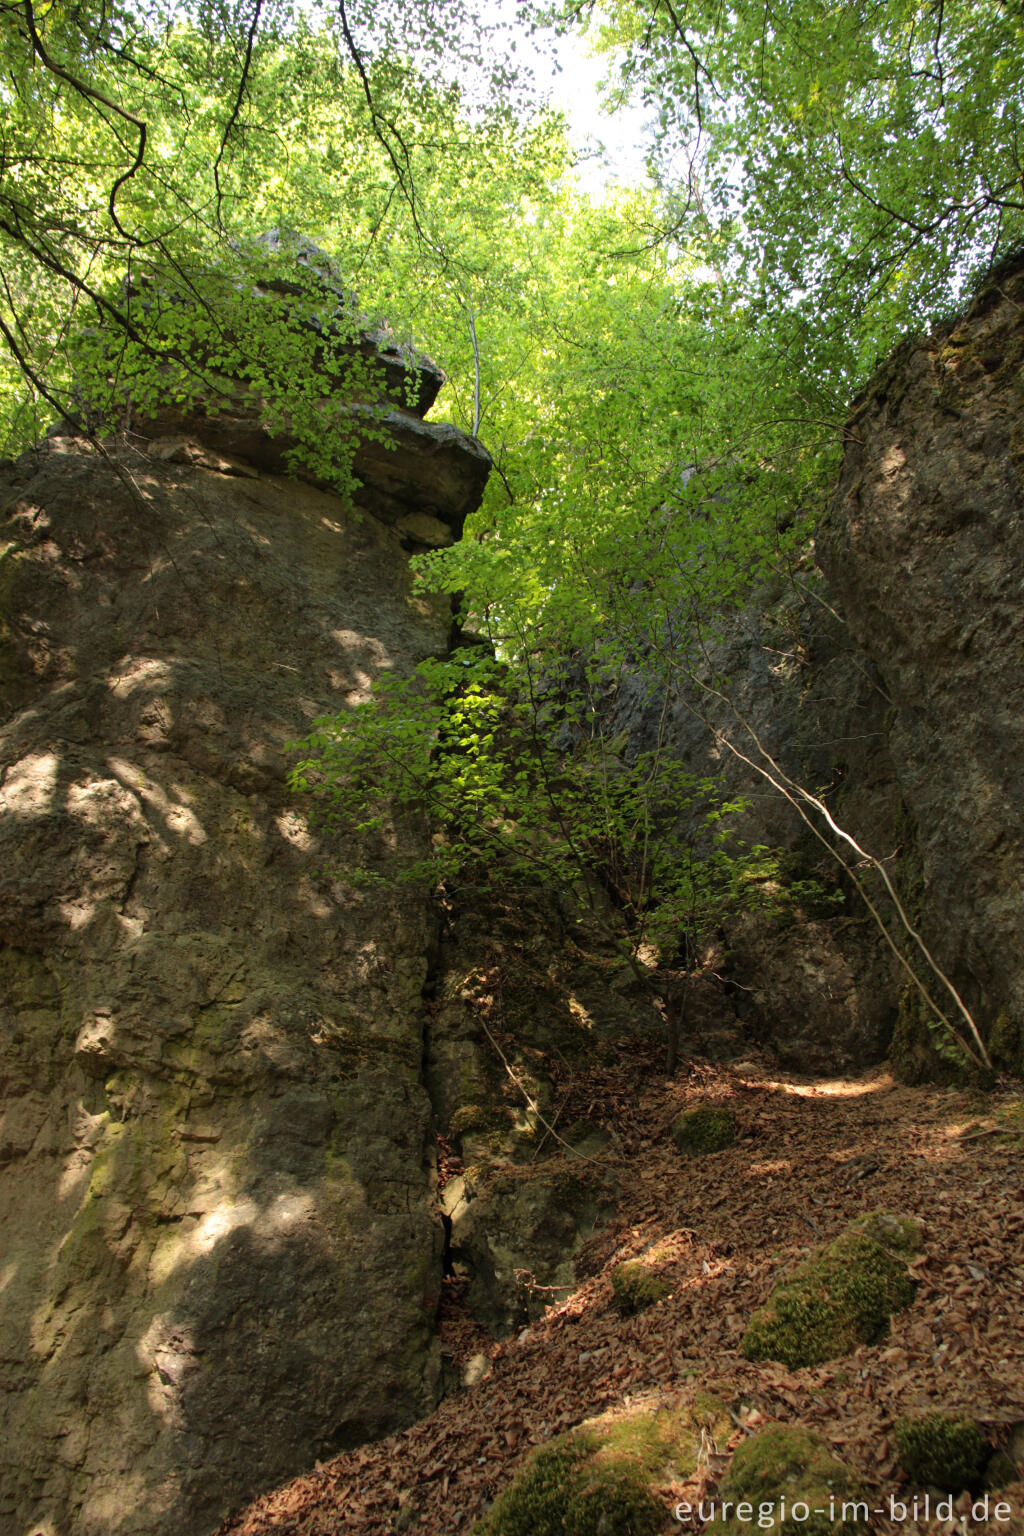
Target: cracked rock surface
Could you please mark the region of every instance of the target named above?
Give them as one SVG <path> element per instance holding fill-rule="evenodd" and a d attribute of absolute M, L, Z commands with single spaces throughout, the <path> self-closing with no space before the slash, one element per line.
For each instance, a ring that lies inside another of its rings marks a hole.
<path fill-rule="evenodd" d="M 365 698 L 375 676 L 444 650 L 450 622 L 447 602 L 414 594 L 404 532 L 307 483 L 267 473 L 185 433 L 177 451 L 129 453 L 119 461 L 60 435 L 0 472 L 0 1370 L 6 1406 L 0 1453 L 0 1533 L 17 1536 L 40 1528 L 59 1536 L 201 1536 L 243 1500 L 328 1453 L 407 1424 L 434 1406 L 440 1377 L 435 1327 L 443 1237 L 433 1198 L 433 1125 L 422 1073 L 425 984 L 436 934 L 427 902 L 392 882 L 357 892 L 330 874 L 331 839 L 311 829 L 286 784 L 288 745 L 323 715 Z M 405 515 L 457 525 L 481 492 L 487 456 L 463 438 L 417 501 L 410 458 L 401 488 Z M 423 833 L 398 825 L 396 846 Z"/>

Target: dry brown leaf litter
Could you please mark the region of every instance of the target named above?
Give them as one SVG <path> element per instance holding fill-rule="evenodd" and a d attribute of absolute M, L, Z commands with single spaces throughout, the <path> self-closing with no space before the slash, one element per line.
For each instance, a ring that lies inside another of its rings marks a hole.
<path fill-rule="evenodd" d="M 766 1420 L 804 1423 L 828 1437 L 841 1458 L 860 1473 L 876 1505 L 907 1493 L 890 1443 L 891 1424 L 903 1413 L 933 1408 L 969 1411 L 998 1440 L 1002 1427 L 1024 1421 L 1024 1157 L 1018 1142 L 993 1134 L 992 1103 L 960 1092 L 898 1087 L 884 1074 L 856 1081 L 821 1083 L 775 1076 L 748 1063 L 730 1069 L 698 1064 L 671 1084 L 659 1076 L 655 1059 L 635 1049 L 628 1058 L 574 1083 L 570 1113 L 605 1123 L 614 1135 L 607 1156 L 623 1189 L 617 1220 L 580 1255 L 578 1290 L 520 1335 L 496 1345 L 466 1316 L 458 1282 L 447 1282 L 439 1323 L 443 1351 L 453 1372 L 475 1352 L 491 1354 L 491 1372 L 480 1385 L 447 1398 L 431 1416 L 403 1433 L 343 1455 L 268 1495 L 220 1528 L 219 1536 L 331 1536 L 344 1532 L 461 1536 L 511 1477 L 529 1448 L 597 1413 L 674 1396 L 689 1385 L 715 1388 L 735 1409 L 736 1432 L 728 1446 L 714 1448 L 695 1483 L 665 1488 L 666 1506 L 709 1496 L 734 1444 Z M 744 1361 L 738 1345 L 747 1320 L 781 1275 L 864 1210 L 881 1208 L 915 1214 L 926 1223 L 926 1248 L 914 1265 L 918 1298 L 882 1343 L 818 1368 L 798 1370 Z M 709 1158 L 682 1160 L 667 1132 L 679 1110 L 705 1098 L 729 1103 L 739 1127 L 735 1145 Z M 612 1301 L 609 1268 L 657 1243 L 659 1269 L 674 1281 L 673 1294 L 645 1313 L 623 1321 Z M 948 1531 L 940 1522 L 878 1520 L 877 1531 Z M 1016 1512 L 1024 1502 L 1024 1486 L 1007 1491 Z M 665 1531 L 683 1529 L 669 1515 Z M 570 1166 L 564 1153 L 550 1167 Z M 998 1526 L 1008 1536 L 1024 1527 Z"/>

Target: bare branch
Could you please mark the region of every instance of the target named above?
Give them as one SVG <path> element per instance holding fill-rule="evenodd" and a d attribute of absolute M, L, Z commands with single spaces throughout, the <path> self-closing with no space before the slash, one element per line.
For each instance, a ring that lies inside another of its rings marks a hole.
<path fill-rule="evenodd" d="M 56 77 L 63 80 L 85 99 L 104 106 L 134 128 L 139 136 L 134 162 L 117 178 L 110 191 L 108 208 L 112 222 L 122 238 L 131 243 L 142 243 L 128 233 L 121 224 L 116 209 L 117 193 L 137 172 L 143 163 L 147 140 L 147 124 L 91 86 L 77 78 L 52 59 L 45 48 L 36 26 L 32 0 L 23 0 L 23 6 L 33 50 L 45 68 Z"/>
<path fill-rule="evenodd" d="M 243 66 L 234 102 L 222 135 L 221 143 L 213 167 L 213 174 L 216 192 L 216 219 L 218 227 L 221 227 L 222 192 L 219 174 L 220 168 L 230 136 L 236 125 L 247 88 L 255 39 L 264 0 L 256 0 L 247 36 Z"/>

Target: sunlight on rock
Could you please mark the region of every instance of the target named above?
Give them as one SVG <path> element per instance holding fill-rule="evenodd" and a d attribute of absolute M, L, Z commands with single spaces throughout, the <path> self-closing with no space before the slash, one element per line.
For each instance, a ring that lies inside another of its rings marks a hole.
<path fill-rule="evenodd" d="M 126 792 L 122 785 L 115 780 L 90 779 L 69 785 L 65 799 L 65 807 L 68 812 L 89 826 L 102 829 L 113 824 L 123 818 L 131 820 L 136 807 L 134 796 Z"/>
<path fill-rule="evenodd" d="M 126 697 L 143 686 L 169 685 L 173 675 L 172 669 L 168 663 L 151 658 L 134 659 L 126 672 L 112 673 L 106 678 L 106 686 L 119 697 Z"/>
<path fill-rule="evenodd" d="M 77 1148 L 67 1158 L 57 1186 L 57 1199 L 61 1202 L 71 1199 L 81 1194 L 88 1182 L 92 1159 L 92 1155 Z"/>
<path fill-rule="evenodd" d="M 60 760 L 55 753 L 30 754 L 12 766 L 6 777 L 0 797 L 0 808 L 24 817 L 45 815 L 51 810 Z"/>
<path fill-rule="evenodd" d="M 326 900 L 313 881 L 304 877 L 299 883 L 296 894 L 304 909 L 317 919 L 325 919 L 331 916 L 333 911 L 332 904 Z"/>
<path fill-rule="evenodd" d="M 383 643 L 372 636 L 368 636 L 352 629 L 338 628 L 330 631 L 331 638 L 346 650 L 357 650 L 369 658 L 380 668 L 391 666 L 391 656 Z"/>
<path fill-rule="evenodd" d="M 210 1251 L 219 1241 L 238 1227 L 254 1225 L 259 1217 L 259 1207 L 250 1197 L 237 1201 L 226 1201 L 204 1217 L 192 1238 L 192 1249 L 197 1253 Z"/>
<path fill-rule="evenodd" d="M 91 922 L 97 910 L 97 902 L 82 901 L 78 903 L 59 903 L 57 909 L 71 930 L 75 932 L 85 929 Z"/>
<path fill-rule="evenodd" d="M 227 1165 L 221 1163 L 217 1173 L 204 1181 L 205 1189 L 193 1191 L 186 1201 L 191 1209 L 213 1206 L 200 1216 L 192 1215 L 164 1233 L 149 1261 L 148 1282 L 154 1288 L 165 1284 L 176 1271 L 210 1255 L 235 1232 L 246 1229 L 257 1248 L 273 1252 L 297 1229 L 316 1218 L 316 1201 L 308 1191 L 297 1189 L 279 1194 L 264 1210 L 250 1197 L 237 1199 L 225 1191 L 232 1181 Z"/>
<path fill-rule="evenodd" d="M 309 851 L 314 845 L 310 832 L 307 819 L 295 810 L 289 810 L 276 817 L 274 823 L 282 837 L 295 847 L 304 852 Z"/>
<path fill-rule="evenodd" d="M 313 1197 L 306 1191 L 294 1191 L 277 1196 L 271 1205 L 257 1223 L 257 1231 L 263 1236 L 272 1238 L 281 1236 L 315 1215 L 316 1207 Z"/>
<path fill-rule="evenodd" d="M 14 1261 L 4 1266 L 0 1271 L 0 1292 L 1 1294 L 14 1279 L 18 1271 L 18 1265 Z"/>
<path fill-rule="evenodd" d="M 180 1390 L 187 1376 L 198 1364 L 189 1326 L 164 1316 L 156 1316 L 136 1346 L 135 1355 L 148 1377 L 146 1393 L 151 1411 L 165 1423 L 175 1425 L 181 1422 Z"/>
<path fill-rule="evenodd" d="M 109 757 L 107 761 L 108 765 L 121 781 L 129 785 L 143 801 L 161 815 L 169 831 L 186 840 L 191 846 L 199 846 L 207 842 L 207 833 L 192 810 L 186 805 L 170 799 L 162 787 L 152 781 L 141 769 L 121 758 Z M 173 786 L 176 793 L 186 793 L 178 786 Z"/>
<path fill-rule="evenodd" d="M 593 1020 L 590 1013 L 574 994 L 568 998 L 568 1006 L 571 1013 L 578 1023 L 584 1028 L 589 1029 L 593 1028 Z"/>

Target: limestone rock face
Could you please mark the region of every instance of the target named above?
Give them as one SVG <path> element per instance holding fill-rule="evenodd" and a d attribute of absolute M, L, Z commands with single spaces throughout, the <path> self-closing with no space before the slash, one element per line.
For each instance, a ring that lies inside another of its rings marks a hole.
<path fill-rule="evenodd" d="M 239 282 L 252 312 L 270 303 L 283 330 L 277 340 L 306 348 L 312 367 L 314 437 L 346 445 L 353 458 L 355 506 L 398 528 L 410 551 L 449 545 L 460 537 L 466 517 L 479 505 L 492 463 L 483 445 L 451 424 L 424 420 L 445 381 L 445 373 L 432 359 L 359 313 L 356 297 L 343 283 L 330 258 L 311 241 L 292 232 L 272 230 L 256 241 L 249 254 L 253 270 Z M 308 422 L 304 438 L 291 409 L 271 404 L 247 374 L 242 358 L 229 378 L 210 368 L 198 398 L 183 403 L 168 394 L 158 405 L 122 402 L 132 439 L 153 443 L 156 457 L 195 461 L 198 453 L 223 457 L 236 468 L 294 474 L 324 488 L 338 484 L 311 465 Z M 143 315 L 161 309 L 160 293 L 143 291 L 133 295 Z M 162 298 L 173 309 L 188 308 L 195 301 L 174 292 Z"/>
<path fill-rule="evenodd" d="M 892 360 L 865 396 L 849 425 L 842 476 L 829 520 L 818 542 L 818 557 L 856 637 L 878 669 L 892 701 L 888 747 L 914 828 L 920 864 L 916 904 L 926 936 L 988 1025 L 1004 1012 L 1016 1028 L 1024 1015 L 1024 983 L 1019 960 L 1024 929 L 1024 615 L 1021 601 L 1024 562 L 1024 270 L 1019 261 L 986 287 L 961 321 Z"/>
<path fill-rule="evenodd" d="M 612 731 L 626 730 L 635 750 L 651 749 L 660 738 L 697 778 L 719 777 L 723 799 L 745 801 L 748 808 L 734 823 L 739 839 L 775 850 L 779 882 L 814 881 L 825 895 L 834 887 L 840 870 L 780 793 L 721 741 L 729 737 L 752 762 L 759 756 L 744 720 L 783 771 L 821 795 L 842 824 L 886 858 L 899 851 L 906 837 L 905 815 L 886 736 L 887 698 L 876 668 L 836 612 L 837 597 L 808 569 L 799 589 L 762 591 L 746 609 L 726 616 L 717 626 L 720 635 L 689 685 L 684 681 L 666 714 L 662 697 L 651 694 L 642 671 L 623 675 L 611 705 Z M 852 894 L 843 907 L 808 913 L 797 900 L 793 909 L 723 913 L 712 970 L 726 981 L 727 997 L 712 993 L 718 1017 L 712 1029 L 705 1028 L 694 998 L 683 1015 L 686 1047 L 713 1055 L 741 1053 L 747 1044 L 765 1045 L 794 1070 L 837 1074 L 884 1060 L 897 1016 L 898 980 L 890 951 Z M 708 695 L 699 685 L 716 675 L 730 678 L 729 697 Z M 722 1016 L 727 1006 L 734 1012 L 733 1029 Z"/>
<path fill-rule="evenodd" d="M 793 582 L 761 592 L 745 611 L 715 619 L 708 666 L 665 716 L 641 667 L 622 678 L 609 705 L 610 731 L 627 730 L 632 749 L 647 750 L 660 738 L 699 776 L 722 774 L 726 795 L 750 801 L 739 831 L 748 844 L 765 843 L 799 864 L 798 877 L 822 878 L 830 863 L 785 799 L 722 745 L 723 735 L 757 758 L 745 721 L 784 772 L 822 796 L 839 823 L 890 870 L 928 943 L 988 1032 L 997 1064 L 1024 1071 L 1024 985 L 1018 959 L 1024 937 L 1024 607 L 1024 318 L 1024 269 L 1019 259 L 991 281 L 960 321 L 895 354 L 855 408 L 847 429 L 842 472 L 823 527 Z M 849 887 L 846 910 L 783 927 L 752 914 L 725 920 L 716 970 L 735 986 L 734 1007 L 747 1030 L 797 1070 L 840 1071 L 880 1061 L 890 1046 L 900 1071 L 926 1076 L 942 1070 L 903 974 Z M 714 677 L 728 676 L 731 701 L 700 688 Z M 881 883 L 868 874 L 873 894 L 885 905 Z"/>
<path fill-rule="evenodd" d="M 264 473 L 189 435 L 170 450 L 113 457 L 59 435 L 0 475 L 0 1368 L 5 1406 L 0 1441 L 0 1531 L 5 1536 L 203 1536 L 230 1507 L 332 1450 L 388 1431 L 431 1409 L 440 1385 L 434 1321 L 441 1280 L 442 1231 L 434 1197 L 433 1121 L 422 1073 L 425 987 L 435 935 L 429 908 L 399 885 L 350 890 L 330 874 L 330 837 L 312 832 L 286 785 L 287 746 L 319 717 L 364 697 L 375 675 L 445 649 L 450 620 L 447 602 L 415 596 L 400 530 L 309 484 Z M 417 504 L 410 459 L 401 492 L 407 514 L 456 524 L 482 486 L 483 452 L 452 429 L 436 429 L 451 449 L 444 474 Z M 398 825 L 395 841 L 423 835 Z"/>

